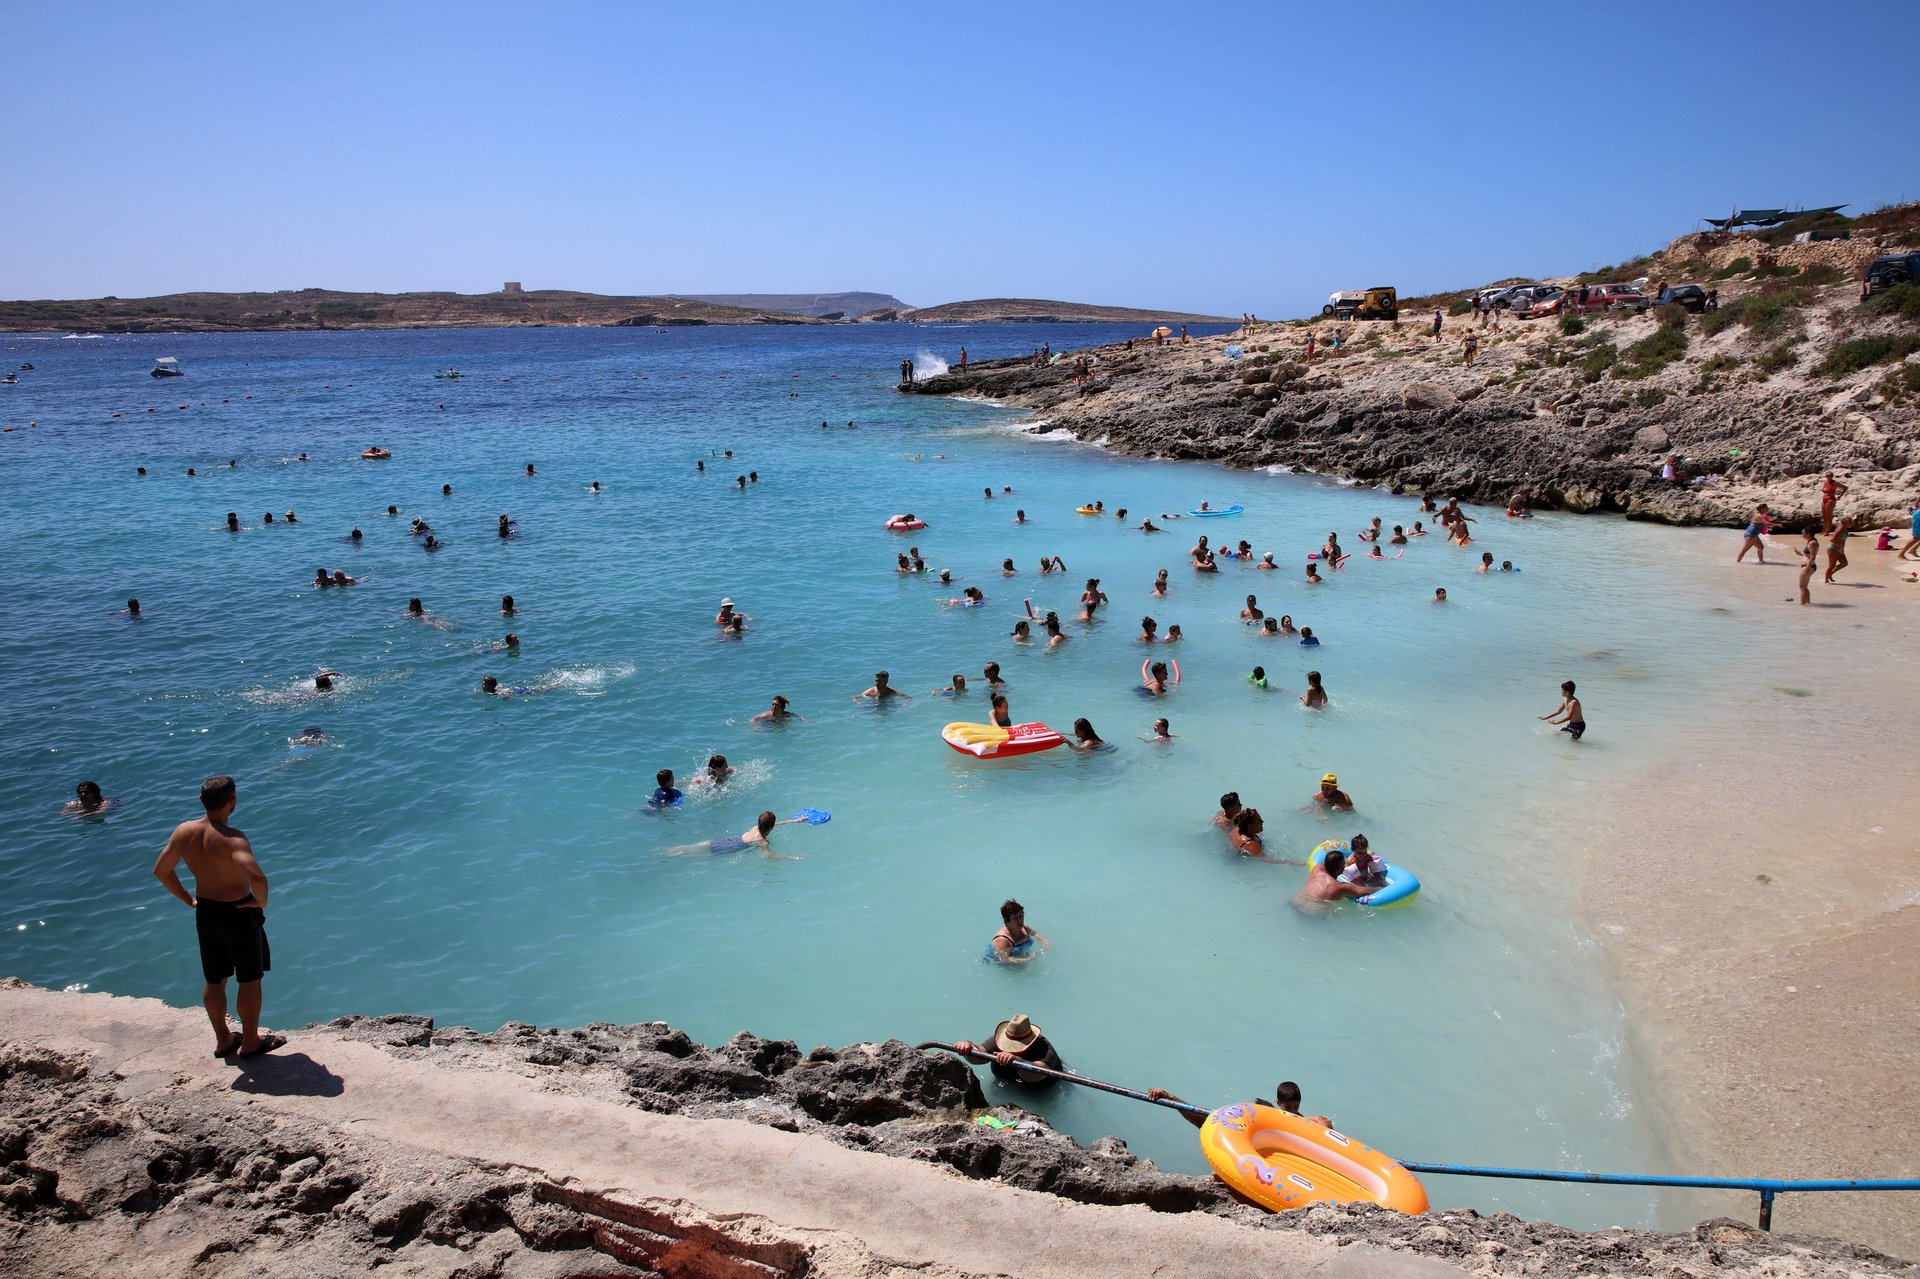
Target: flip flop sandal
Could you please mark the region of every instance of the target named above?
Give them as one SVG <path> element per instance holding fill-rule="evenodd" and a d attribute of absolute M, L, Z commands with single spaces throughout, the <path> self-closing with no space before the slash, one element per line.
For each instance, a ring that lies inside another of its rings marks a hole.
<path fill-rule="evenodd" d="M 241 1059 L 251 1059 L 263 1056 L 285 1046 L 288 1041 L 284 1036 L 276 1035 L 268 1035 L 262 1037 L 259 1045 L 251 1051 L 242 1051 L 237 1054 Z"/>

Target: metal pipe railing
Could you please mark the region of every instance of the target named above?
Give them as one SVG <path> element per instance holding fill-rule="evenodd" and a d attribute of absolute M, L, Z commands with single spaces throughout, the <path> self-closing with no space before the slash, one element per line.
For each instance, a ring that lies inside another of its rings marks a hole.
<path fill-rule="evenodd" d="M 1417 1173 L 1594 1184 L 1633 1185 L 1681 1188 L 1750 1190 L 1760 1194 L 1758 1228 L 1771 1231 L 1774 1198 L 1781 1193 L 1861 1191 L 1920 1191 L 1920 1179 L 1818 1179 L 1804 1180 L 1670 1176 L 1525 1169 L 1398 1160 L 1402 1167 Z M 1138 1091 L 1062 1071 L 1022 1062 L 1021 1070 L 1203 1117 L 1212 1113 L 1209 1108 L 1170 1098 L 1156 1098 Z M 916 1049 L 939 1048 L 971 1060 L 988 1061 L 993 1054 L 977 1049 L 970 1054 L 947 1042 L 930 1041 L 915 1045 Z"/>

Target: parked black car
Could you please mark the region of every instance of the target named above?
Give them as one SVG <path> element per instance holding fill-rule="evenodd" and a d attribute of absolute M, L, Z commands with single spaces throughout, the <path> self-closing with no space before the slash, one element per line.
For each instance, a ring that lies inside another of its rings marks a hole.
<path fill-rule="evenodd" d="M 1692 284 L 1683 284 L 1662 288 L 1657 299 L 1657 305 L 1677 305 L 1692 313 L 1700 313 L 1707 309 L 1709 302 L 1708 291 L 1700 285 Z"/>
<path fill-rule="evenodd" d="M 1899 254 L 1885 255 L 1873 260 L 1868 269 L 1864 281 L 1863 296 L 1869 296 L 1902 283 L 1906 283 L 1920 278 L 1920 251 Z"/>

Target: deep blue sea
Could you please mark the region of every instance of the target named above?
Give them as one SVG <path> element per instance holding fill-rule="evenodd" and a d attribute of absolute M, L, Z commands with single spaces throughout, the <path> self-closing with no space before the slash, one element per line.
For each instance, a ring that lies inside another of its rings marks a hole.
<path fill-rule="evenodd" d="M 897 364 L 1070 348 L 1139 334 L 1105 326 L 847 327 L 785 329 L 537 330 L 0 338 L 0 365 L 35 364 L 1 394 L 0 489 L 8 531 L 0 572 L 1 971 L 48 985 L 198 1001 L 191 919 L 148 872 L 208 773 L 238 777 L 242 826 L 271 878 L 269 1024 L 398 1010 L 471 1025 L 667 1020 L 712 1043 L 743 1029 L 801 1042 L 984 1037 L 1001 1017 L 1029 1012 L 1076 1070 L 1223 1105 L 1292 1078 L 1347 1131 L 1405 1158 L 1634 1170 L 1661 1159 L 1595 949 L 1575 919 L 1577 877 L 1555 842 L 1612 781 L 1698 730 L 1717 666 L 1754 642 L 1700 588 L 1726 548 L 1711 537 L 1575 516 L 1513 521 L 1484 509 L 1469 551 L 1428 538 L 1383 564 L 1356 558 L 1314 587 L 1300 570 L 1328 533 L 1420 518 L 1413 500 L 1303 477 L 1130 460 L 1013 427 L 1011 410 L 894 393 Z M 1408 908 L 1307 919 L 1289 907 L 1303 871 L 1234 857 L 1208 819 L 1230 789 L 1261 809 L 1280 855 L 1360 831 L 1427 883 Z M 940 742 L 945 722 L 988 718 L 982 666 L 1000 661 L 1015 721 L 1091 722 L 1113 751 L 974 762 Z M 1164 1166 L 1202 1171 L 1191 1130 L 1175 1115 L 1076 1090 L 1036 1104 L 1083 1139 L 1114 1132 Z M 1595 1225 L 1652 1221 L 1652 1202 L 1633 1193 L 1506 1184 L 1435 1185 L 1435 1198 Z M 832 812 L 827 825 L 779 828 L 774 845 L 801 860 L 665 853 L 807 805 Z M 1140 617 L 1182 626 L 1181 683 L 1161 700 L 1140 693 Z M 981 959 L 1009 895 L 1054 945 L 1038 963 L 1011 969 Z M 714 752 L 739 768 L 733 783 L 661 814 L 643 809 L 660 767 L 688 777 Z M 1185 551 L 1200 532 L 1274 552 L 1282 571 L 1191 572 Z M 1257 635 L 1237 619 L 1247 593 L 1321 635 L 1319 650 Z M 1068 618 L 1069 642 L 1053 650 L 1009 638 L 1025 600 Z M 1578 745 L 1538 722 L 1576 678 L 1593 728 Z M 1326 823 L 1306 801 L 1328 769 L 1357 800 L 1358 813 Z M 98 779 L 114 807 L 84 821 L 61 813 L 78 780 Z M 1158 537 L 1130 527 L 1201 503 L 1246 505 L 1237 519 L 1171 519 Z M 876 709 L 853 700 L 884 667 L 913 700 Z M 720 637 L 711 619 L 725 596 L 753 619 L 743 637 Z M 1091 625 L 1071 621 L 1089 576 L 1112 601 Z M 777 693 L 805 718 L 773 729 L 748 722 Z M 1323 672 L 1332 705 L 1310 713 L 1297 700 L 1309 668 Z M 953 580 L 895 573 L 909 545 Z M 485 675 L 539 693 L 500 699 L 478 691 Z M 315 569 L 345 570 L 359 586 L 314 590 Z M 931 525 L 908 537 L 881 526 L 905 510 Z M 431 554 L 407 529 L 418 516 L 445 545 Z M 186 377 L 150 379 L 158 356 L 177 356 Z M 932 694 L 958 672 L 975 682 L 962 699 Z M 1473 573 L 1483 547 L 1519 573 Z M 988 597 L 979 609 L 943 605 L 970 585 Z M 310 692 L 318 670 L 342 673 L 335 693 Z M 1096 498 L 1130 519 L 1075 515 Z M 1174 740 L 1140 741 L 1163 714 Z M 406 616 L 415 595 L 438 626 Z"/>

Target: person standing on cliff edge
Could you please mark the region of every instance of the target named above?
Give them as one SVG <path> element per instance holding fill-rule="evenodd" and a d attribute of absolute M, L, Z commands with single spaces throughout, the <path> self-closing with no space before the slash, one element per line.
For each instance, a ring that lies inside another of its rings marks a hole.
<path fill-rule="evenodd" d="M 901 383 L 910 385 L 914 380 L 914 371 L 913 362 L 909 357 L 901 361 L 900 365 Z M 821 425 L 825 427 L 826 423 Z"/>
<path fill-rule="evenodd" d="M 238 801 L 234 778 L 220 774 L 204 780 L 200 794 L 205 816 L 177 825 L 152 870 L 168 892 L 194 909 L 204 980 L 203 1001 L 216 1035 L 215 1056 L 259 1057 L 286 1045 L 284 1036 L 260 1034 L 261 979 L 272 963 L 263 921 L 269 882 L 254 858 L 247 835 L 227 823 Z M 235 1035 L 227 1020 L 226 980 L 237 976 L 241 1031 Z M 189 893 L 180 881 L 176 868 L 183 859 L 194 876 L 196 893 Z"/>
<path fill-rule="evenodd" d="M 959 366 L 962 372 L 966 370 L 968 359 L 968 353 L 967 348 L 963 345 L 960 350 L 959 361 Z"/>
<path fill-rule="evenodd" d="M 1442 327 L 1442 314 L 1440 310 L 1436 309 L 1433 316 L 1432 323 L 1432 336 L 1433 340 L 1438 340 L 1440 336 Z"/>

